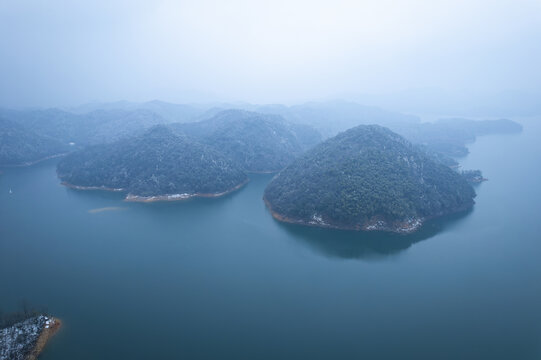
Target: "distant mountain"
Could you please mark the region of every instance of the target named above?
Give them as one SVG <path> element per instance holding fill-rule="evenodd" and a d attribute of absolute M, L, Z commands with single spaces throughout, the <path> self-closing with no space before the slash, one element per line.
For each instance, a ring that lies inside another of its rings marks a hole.
<path fill-rule="evenodd" d="M 22 110 L 18 111 L 14 110 L 0 109 L 0 117 L 13 121 L 38 134 L 50 137 L 66 143 L 78 141 L 77 128 L 81 126 L 81 120 L 77 115 L 57 109 L 29 110 Z"/>
<path fill-rule="evenodd" d="M 70 147 L 67 143 L 63 143 L 55 139 L 46 136 L 40 135 L 26 128 L 22 125 L 11 121 L 0 118 L 0 165 L 27 165 L 43 159 L 70 151 Z"/>
<path fill-rule="evenodd" d="M 361 230 L 382 230 L 400 232 L 410 232 L 415 230 L 427 219 L 470 208 L 474 203 L 475 192 L 462 176 L 448 167 L 437 162 L 399 135 L 386 128 L 375 125 L 361 125 L 327 140 L 306 153 L 277 175 L 266 188 L 264 197 L 275 218 L 289 222 L 317 226 Z"/>
<path fill-rule="evenodd" d="M 522 126 L 515 122 L 507 119 L 491 120 L 474 120 L 458 118 L 451 119 L 441 119 L 433 123 L 425 123 L 414 125 L 397 125 L 390 128 L 411 141 L 426 146 L 428 150 L 440 153 L 447 156 L 457 157 L 464 156 L 468 154 L 467 144 L 474 142 L 477 136 L 492 134 L 513 133 L 522 131 Z"/>
<path fill-rule="evenodd" d="M 214 196 L 231 191 L 239 187 L 247 181 L 247 177 L 240 168 L 210 147 L 193 141 L 183 136 L 175 135 L 168 127 L 157 125 L 138 137 L 120 140 L 114 143 L 91 146 L 66 156 L 58 165 L 57 172 L 61 180 L 73 186 L 85 188 L 124 189 L 132 200 L 138 196 L 143 200 L 171 200 L 193 196 Z"/>
<path fill-rule="evenodd" d="M 50 137 L 66 143 L 72 142 L 79 146 L 111 142 L 122 138 L 139 134 L 152 126 L 166 122 L 162 117 L 148 110 L 96 110 L 86 114 L 76 114 L 57 109 L 15 111 L 11 110 L 0 109 L 0 116 L 18 123 L 38 134 Z"/>
<path fill-rule="evenodd" d="M 145 102 L 134 102 L 122 101 L 106 103 L 89 103 L 67 109 L 68 111 L 79 114 L 86 114 L 98 110 L 111 110 L 134 111 L 141 110 L 150 111 L 160 116 L 167 122 L 190 122 L 198 120 L 203 113 L 207 111 L 209 105 L 183 104 L 176 104 L 157 100 Z"/>
<path fill-rule="evenodd" d="M 82 124 L 84 127 L 79 130 L 83 144 L 97 144 L 115 141 L 124 138 L 140 134 L 153 126 L 163 124 L 166 122 L 160 115 L 148 110 L 135 110 L 131 111 L 117 110 L 97 110 L 83 115 Z"/>
<path fill-rule="evenodd" d="M 321 141 L 321 137 L 315 129 L 305 125 L 288 123 L 280 116 L 259 113 L 241 110 L 227 110 L 218 113 L 208 120 L 192 123 L 171 125 L 174 129 L 213 147 L 218 151 L 228 157 L 241 166 L 244 170 L 252 172 L 274 172 L 280 170 L 293 161 L 294 158 Z"/>
<path fill-rule="evenodd" d="M 173 129 L 183 132 L 208 145 L 219 147 L 219 151 L 239 163 L 248 171 L 269 172 L 280 170 L 300 154 L 325 138 L 361 124 L 378 124 L 389 128 L 412 142 L 420 145 L 442 162 L 450 166 L 459 166 L 453 158 L 468 154 L 467 144 L 473 142 L 477 136 L 496 133 L 521 131 L 521 126 L 513 121 L 504 119 L 496 120 L 441 119 L 433 123 L 421 123 L 418 117 L 344 101 L 314 102 L 291 106 L 277 104 L 255 105 L 244 103 L 221 103 L 200 105 L 194 104 L 174 104 L 156 100 L 142 103 L 124 102 L 87 104 L 66 111 L 58 109 L 28 110 L 12 110 L 0 109 L 0 117 L 17 123 L 36 134 L 65 143 L 75 143 L 71 150 L 90 145 L 112 142 L 124 138 L 139 135 L 151 127 L 160 124 L 170 124 Z"/>
<path fill-rule="evenodd" d="M 256 111 L 265 113 L 278 114 L 282 116 L 287 120 L 294 123 L 307 124 L 316 128 L 325 137 L 333 136 L 340 132 L 359 125 L 366 124 L 377 124 L 389 127 L 395 124 L 415 124 L 420 123 L 420 119 L 415 116 L 402 114 L 397 112 L 387 111 L 377 107 L 361 105 L 353 102 L 343 101 L 329 101 L 327 102 L 312 102 L 288 107 L 281 105 L 266 105 L 258 107 Z"/>

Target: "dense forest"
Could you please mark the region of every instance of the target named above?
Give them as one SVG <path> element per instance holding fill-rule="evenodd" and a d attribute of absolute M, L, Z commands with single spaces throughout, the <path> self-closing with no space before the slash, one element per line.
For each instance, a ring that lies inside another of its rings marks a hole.
<path fill-rule="evenodd" d="M 47 136 L 38 134 L 34 132 L 22 125 L 11 121 L 0 118 L 0 165 L 20 165 L 29 164 L 43 159 L 70 151 L 70 147 L 68 144 Z"/>
<path fill-rule="evenodd" d="M 476 137 L 487 134 L 521 132 L 521 124 L 506 119 L 494 120 L 444 119 L 431 123 L 422 123 L 420 118 L 345 101 L 315 102 L 290 106 L 281 105 L 221 104 L 176 104 L 158 101 L 140 103 L 121 102 L 109 103 L 93 103 L 65 109 L 0 110 L 1 126 L 0 165 L 25 165 L 49 157 L 81 149 L 87 146 L 108 143 L 140 135 L 154 125 L 167 124 L 175 133 L 187 135 L 196 142 L 208 145 L 247 172 L 278 172 L 303 153 L 326 138 L 360 124 L 376 124 L 385 126 L 417 145 L 434 160 L 453 168 L 459 168 L 455 158 L 468 154 L 467 144 L 475 141 Z"/>
<path fill-rule="evenodd" d="M 265 200 L 278 218 L 300 223 L 343 228 L 364 229 L 400 230 L 400 224 L 418 222 L 424 219 L 469 208 L 473 205 L 474 191 L 462 176 L 448 167 L 437 162 L 399 135 L 385 128 L 375 125 L 361 125 L 327 140 L 309 151 L 277 175 L 265 190 Z"/>
<path fill-rule="evenodd" d="M 509 133 L 522 131 L 521 125 L 507 119 L 493 120 L 445 119 L 430 123 L 423 123 L 418 117 L 344 101 L 314 102 L 290 106 L 277 104 L 271 105 L 234 104 L 230 103 L 206 104 L 174 104 L 156 100 L 140 103 L 122 101 L 110 103 L 92 103 L 70 108 L 59 108 L 19 110 L 0 109 L 0 118 L 18 124 L 29 136 L 17 135 L 9 142 L 3 142 L 3 164 L 22 164 L 52 155 L 49 149 L 54 141 L 63 146 L 73 144 L 64 151 L 72 151 L 85 146 L 111 142 L 141 134 L 150 127 L 160 124 L 170 124 L 173 129 L 195 137 L 201 142 L 219 146 L 225 155 L 238 162 L 248 171 L 264 172 L 280 170 L 302 152 L 326 138 L 361 124 L 378 124 L 389 128 L 412 142 L 422 146 L 451 167 L 458 165 L 452 158 L 466 155 L 468 151 L 466 145 L 474 141 L 477 136 L 495 133 Z M 32 141 L 38 135 L 42 140 Z"/>
<path fill-rule="evenodd" d="M 155 113 L 147 110 L 106 110 L 100 109 L 84 114 L 77 114 L 57 109 L 18 111 L 0 110 L 0 116 L 22 125 L 27 129 L 40 135 L 53 138 L 63 143 L 73 143 L 77 146 L 83 146 L 109 142 L 141 133 L 152 126 L 165 123 L 167 121 Z"/>
<path fill-rule="evenodd" d="M 107 144 L 91 146 L 66 156 L 58 165 L 57 171 L 60 178 L 67 183 L 78 186 L 123 189 L 133 195 L 144 196 L 152 196 L 172 194 L 211 194 L 229 191 L 247 181 L 247 177 L 238 166 L 210 147 L 193 141 L 184 136 L 175 135 L 169 128 L 159 125 L 148 130 L 142 135 Z"/>
<path fill-rule="evenodd" d="M 288 165 L 294 158 L 321 141 L 321 137 L 316 130 L 306 125 L 288 123 L 282 117 L 241 110 L 228 110 L 220 112 L 207 120 L 197 122 L 181 124 L 172 124 L 171 127 L 176 131 L 195 138 L 201 142 L 213 147 L 239 165 L 245 170 L 251 172 L 276 172 Z"/>

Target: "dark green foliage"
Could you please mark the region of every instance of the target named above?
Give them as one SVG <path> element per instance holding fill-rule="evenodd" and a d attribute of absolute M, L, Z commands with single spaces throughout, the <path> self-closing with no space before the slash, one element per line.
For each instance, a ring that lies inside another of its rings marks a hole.
<path fill-rule="evenodd" d="M 431 217 L 471 207 L 475 193 L 472 187 L 457 173 L 445 165 L 438 163 L 400 136 L 385 128 L 375 125 L 362 125 L 342 133 L 326 141 L 309 151 L 275 177 L 265 191 L 265 197 L 275 212 L 289 218 L 306 222 L 310 221 L 314 215 L 321 216 L 326 222 L 349 227 L 362 224 L 373 216 L 380 216 L 388 220 L 402 220 L 415 217 Z"/>
<path fill-rule="evenodd" d="M 434 151 L 422 145 L 417 145 L 418 148 L 426 154 L 433 160 L 449 167 L 455 169 L 459 168 L 460 165 L 459 165 L 458 161 L 451 157 L 440 152 Z"/>
<path fill-rule="evenodd" d="M 175 130 L 196 138 L 200 141 L 214 148 L 241 166 L 244 170 L 254 172 L 273 172 L 281 170 L 305 150 L 320 142 L 321 138 L 318 132 L 306 125 L 289 124 L 279 116 L 263 114 L 240 110 L 227 110 L 218 113 L 210 119 L 201 122 L 171 125 Z"/>
<path fill-rule="evenodd" d="M 240 168 L 208 146 L 194 142 L 183 136 L 177 136 L 164 126 L 159 125 L 152 128 L 142 135 L 134 138 L 126 139 L 109 144 L 92 146 L 69 155 L 58 164 L 58 175 L 62 180 L 74 185 L 92 187 L 122 188 L 135 195 L 146 196 L 173 194 L 217 193 L 227 191 L 245 182 L 247 178 Z"/>
<path fill-rule="evenodd" d="M 68 144 L 46 136 L 37 134 L 21 125 L 5 119 L 0 119 L 0 165 L 22 165 L 40 160 L 52 156 L 68 152 L 70 148 Z"/>

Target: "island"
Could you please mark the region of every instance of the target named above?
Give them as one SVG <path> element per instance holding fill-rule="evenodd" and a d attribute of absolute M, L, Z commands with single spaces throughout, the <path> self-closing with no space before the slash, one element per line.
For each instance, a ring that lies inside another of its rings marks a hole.
<path fill-rule="evenodd" d="M 427 219 L 470 209 L 474 204 L 475 191 L 462 175 L 447 166 L 434 160 L 431 156 L 399 135 L 386 128 L 376 125 L 362 125 L 341 133 L 327 140 L 306 153 L 274 177 L 264 192 L 264 201 L 275 219 L 286 222 L 305 225 L 353 230 L 376 231 L 388 231 L 400 233 L 410 233 L 418 230 Z"/>
<path fill-rule="evenodd" d="M 127 193 L 126 200 L 146 202 L 157 201 L 171 201 L 182 200 L 193 197 L 215 197 L 224 195 L 240 188 L 248 181 L 248 177 L 239 166 L 207 145 L 199 143 L 182 135 L 175 134 L 171 129 L 163 125 L 156 125 L 140 135 L 111 143 L 92 146 L 69 154 L 58 163 L 57 173 L 64 185 L 83 190 L 99 190 L 122 191 Z"/>

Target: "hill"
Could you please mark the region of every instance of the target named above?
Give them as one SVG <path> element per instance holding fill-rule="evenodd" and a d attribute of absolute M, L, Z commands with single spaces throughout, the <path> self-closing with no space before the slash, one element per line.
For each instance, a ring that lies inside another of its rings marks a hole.
<path fill-rule="evenodd" d="M 214 148 L 238 164 L 245 170 L 251 172 L 275 172 L 281 170 L 307 149 L 322 141 L 319 133 L 311 127 L 304 125 L 287 123 L 281 116 L 264 114 L 241 110 L 227 110 L 220 112 L 207 120 L 191 123 L 171 125 L 175 130 L 194 138 Z"/>
<path fill-rule="evenodd" d="M 385 128 L 375 125 L 361 125 L 327 140 L 309 151 L 277 175 L 266 188 L 264 197 L 275 218 L 292 223 L 336 228 L 362 230 L 382 230 L 400 232 L 410 232 L 416 230 L 427 219 L 467 209 L 474 204 L 475 192 L 462 176 L 444 165 L 438 162 L 399 135 Z"/>
<path fill-rule="evenodd" d="M 246 182 L 247 178 L 240 168 L 208 146 L 193 141 L 183 136 L 178 136 L 165 126 L 157 125 L 139 136 L 107 144 L 92 146 L 70 154 L 59 163 L 57 168 L 58 176 L 68 185 L 84 189 L 96 189 L 123 190 L 128 192 L 128 199 L 145 201 L 162 200 L 173 200 L 196 196 L 218 196 L 236 189 Z"/>
<path fill-rule="evenodd" d="M 39 135 L 56 139 L 64 143 L 75 143 L 76 147 L 111 142 L 122 138 L 140 134 L 150 127 L 167 122 L 162 117 L 148 110 L 97 110 L 84 114 L 76 114 L 52 108 L 40 110 L 23 110 L 19 111 L 0 109 L 0 116 L 19 124 Z"/>
<path fill-rule="evenodd" d="M 49 137 L 37 134 L 23 126 L 14 122 L 0 118 L 0 165 L 28 165 L 43 159 L 68 152 L 70 148 L 68 144 Z"/>

